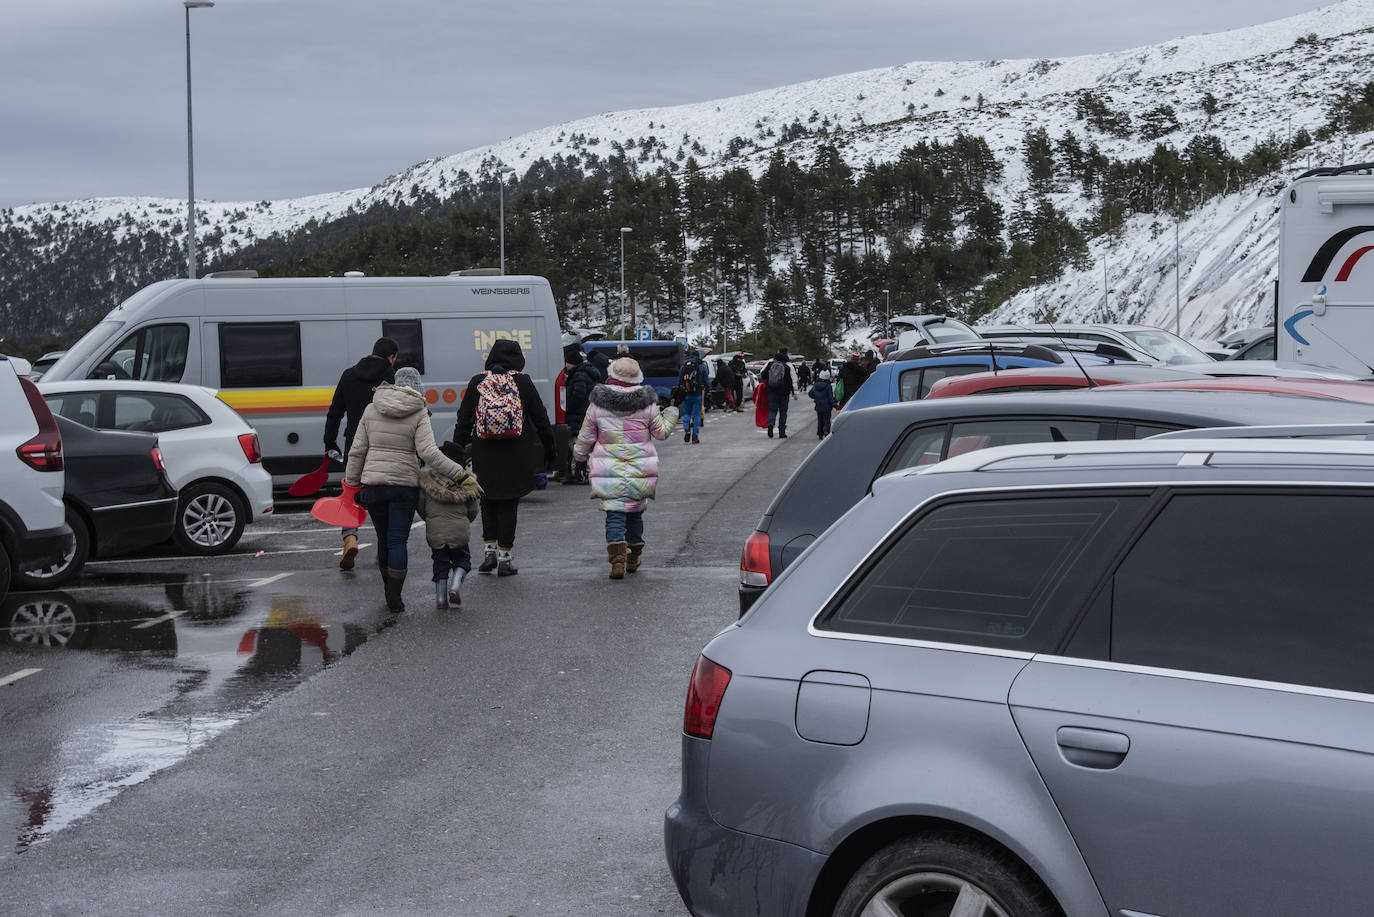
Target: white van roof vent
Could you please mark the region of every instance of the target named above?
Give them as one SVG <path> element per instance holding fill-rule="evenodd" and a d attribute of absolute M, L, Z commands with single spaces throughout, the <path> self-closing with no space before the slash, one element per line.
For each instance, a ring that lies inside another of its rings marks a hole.
<path fill-rule="evenodd" d="M 209 273 L 204 275 L 203 279 L 237 279 L 258 278 L 260 274 L 255 270 L 229 270 Z"/>
<path fill-rule="evenodd" d="M 449 276 L 502 276 L 503 274 L 500 268 L 495 268 L 488 267 L 484 268 L 475 268 L 450 272 Z"/>
<path fill-rule="evenodd" d="M 360 278 L 366 276 L 364 272 L 354 270 L 352 271 L 345 271 L 343 276 L 346 278 Z"/>

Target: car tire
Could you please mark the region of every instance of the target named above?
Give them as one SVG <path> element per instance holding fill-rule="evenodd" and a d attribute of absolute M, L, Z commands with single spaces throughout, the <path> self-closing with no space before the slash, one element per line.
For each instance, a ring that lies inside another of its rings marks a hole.
<path fill-rule="evenodd" d="M 82 570 L 90 555 L 91 536 L 85 522 L 68 508 L 65 519 L 74 534 L 69 551 L 59 562 L 46 567 L 14 570 L 14 583 L 17 588 L 32 590 L 56 588 L 68 582 Z"/>
<path fill-rule="evenodd" d="M 242 501 L 234 491 L 223 485 L 211 482 L 191 484 L 180 495 L 172 541 L 185 553 L 200 556 L 222 554 L 231 550 L 239 541 L 246 523 L 246 511 Z"/>
<path fill-rule="evenodd" d="M 861 866 L 845 887 L 832 913 L 837 917 L 858 917 L 866 913 L 966 913 L 980 917 L 1062 917 L 1063 913 L 1047 889 L 1025 865 L 989 841 L 952 833 L 935 833 L 904 838 L 881 849 Z M 881 910 L 881 905 L 869 910 L 875 901 L 886 903 L 888 910 Z"/>

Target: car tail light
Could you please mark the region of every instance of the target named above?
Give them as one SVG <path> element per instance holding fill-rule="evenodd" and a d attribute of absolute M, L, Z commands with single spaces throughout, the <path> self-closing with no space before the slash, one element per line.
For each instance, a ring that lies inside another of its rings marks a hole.
<path fill-rule="evenodd" d="M 238 441 L 249 463 L 256 464 L 260 462 L 262 457 L 258 435 L 254 432 L 237 435 Z"/>
<path fill-rule="evenodd" d="M 684 713 L 683 732 L 697 738 L 711 739 L 722 699 L 731 678 L 731 671 L 700 654 L 691 676 Z"/>
<path fill-rule="evenodd" d="M 160 449 L 156 448 L 151 449 L 150 454 L 155 468 L 160 472 L 165 472 L 165 467 Z"/>
<path fill-rule="evenodd" d="M 16 453 L 21 461 L 38 471 L 61 471 L 64 466 L 61 435 L 51 411 L 36 387 L 29 379 L 21 377 L 19 381 L 39 429 L 36 435 L 16 448 Z"/>
<path fill-rule="evenodd" d="M 767 586 L 771 581 L 770 543 L 767 533 L 760 531 L 754 531 L 748 537 L 743 548 L 740 564 L 740 581 L 742 585 L 760 587 Z"/>

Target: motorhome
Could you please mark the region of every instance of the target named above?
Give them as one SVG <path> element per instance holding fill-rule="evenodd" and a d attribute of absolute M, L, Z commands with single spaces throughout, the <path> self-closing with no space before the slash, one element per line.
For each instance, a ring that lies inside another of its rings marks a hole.
<path fill-rule="evenodd" d="M 189 383 L 213 388 L 258 431 L 265 467 L 281 487 L 321 464 L 325 418 L 340 372 L 368 353 L 377 337 L 391 337 L 401 346 L 397 365 L 412 365 L 421 372 L 437 439 L 449 437 L 467 381 L 480 370 L 494 341 L 505 338 L 519 342 L 526 356 L 526 369 L 548 407 L 553 406 L 553 382 L 562 366 L 559 320 L 548 281 L 540 277 L 461 272 L 438 277 L 367 277 L 353 271 L 343 277 L 260 278 L 253 272 L 233 272 L 192 280 L 169 280 L 151 284 L 118 306 L 65 353 L 45 374 L 44 381 L 107 377 Z"/>
<path fill-rule="evenodd" d="M 1374 247 L 1374 162 L 1344 167 L 1313 169 L 1298 177 L 1283 194 L 1280 206 L 1279 256 L 1275 324 L 1278 362 L 1312 364 L 1338 369 L 1366 378 L 1374 376 L 1374 256 L 1367 257 Z"/>

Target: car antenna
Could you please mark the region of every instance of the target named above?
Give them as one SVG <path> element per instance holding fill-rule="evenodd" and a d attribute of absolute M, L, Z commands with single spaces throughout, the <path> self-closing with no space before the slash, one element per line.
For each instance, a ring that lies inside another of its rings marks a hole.
<path fill-rule="evenodd" d="M 1084 377 L 1087 383 L 1087 387 L 1091 389 L 1098 386 L 1084 368 L 1067 342 L 1060 335 L 1052 322 L 1048 322 L 1050 328 L 1054 335 L 1064 347 L 1080 372 Z"/>

